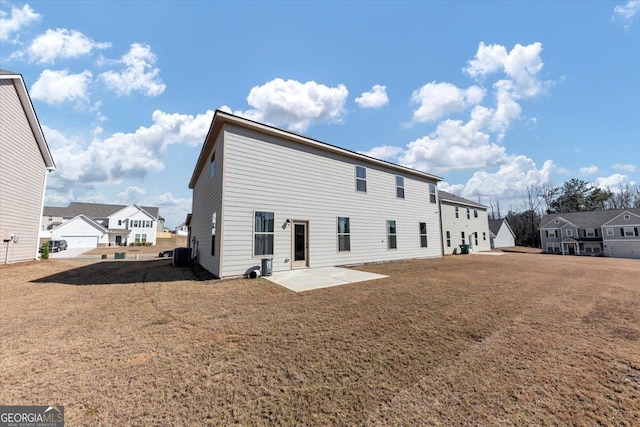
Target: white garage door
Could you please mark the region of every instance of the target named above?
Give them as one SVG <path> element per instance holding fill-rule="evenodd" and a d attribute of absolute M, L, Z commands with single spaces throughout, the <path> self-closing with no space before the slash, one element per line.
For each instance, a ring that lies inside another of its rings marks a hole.
<path fill-rule="evenodd" d="M 631 244 L 620 243 L 616 244 L 612 244 L 610 248 L 612 257 L 623 258 L 629 258 L 640 259 L 640 246 L 637 244 Z"/>
<path fill-rule="evenodd" d="M 86 247 L 88 248 L 93 247 L 97 247 L 98 240 L 98 236 L 62 236 L 61 239 L 66 240 L 69 248 L 77 248 Z"/>

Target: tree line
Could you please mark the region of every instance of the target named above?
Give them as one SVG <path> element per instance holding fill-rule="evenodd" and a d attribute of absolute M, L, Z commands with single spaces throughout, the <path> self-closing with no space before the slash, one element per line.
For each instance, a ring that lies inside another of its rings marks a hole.
<path fill-rule="evenodd" d="M 640 186 L 626 184 L 614 189 L 601 189 L 592 184 L 582 180 L 573 178 L 558 187 L 543 186 L 539 187 L 532 186 L 527 188 L 523 195 L 523 209 L 519 210 L 510 209 L 504 217 L 508 222 L 515 234 L 515 243 L 519 246 L 540 247 L 540 236 L 538 231 L 543 214 L 578 212 L 617 209 L 640 208 Z M 489 204 L 492 210 L 489 214 L 490 218 L 502 218 L 499 202 Z"/>

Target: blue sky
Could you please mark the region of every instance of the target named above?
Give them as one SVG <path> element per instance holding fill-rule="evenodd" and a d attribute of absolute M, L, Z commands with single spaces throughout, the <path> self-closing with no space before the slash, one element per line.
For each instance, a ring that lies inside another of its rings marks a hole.
<path fill-rule="evenodd" d="M 502 210 L 521 207 L 523 191 L 532 186 L 556 186 L 575 177 L 615 191 L 622 185 L 640 184 L 640 0 L 596 2 L 368 2 L 46 1 L 26 2 L 0 1 L 0 68 L 22 73 L 58 169 L 50 175 L 45 204 L 65 206 L 70 201 L 156 205 L 171 227 L 178 225 L 192 209 L 188 183 L 215 108 L 302 133 L 322 141 L 443 176 L 441 188 L 486 204 L 499 200 Z"/>

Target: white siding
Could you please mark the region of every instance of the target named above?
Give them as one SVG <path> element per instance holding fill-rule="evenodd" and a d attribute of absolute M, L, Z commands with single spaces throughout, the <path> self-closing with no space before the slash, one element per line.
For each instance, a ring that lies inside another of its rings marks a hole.
<path fill-rule="evenodd" d="M 0 243 L 0 263 L 5 263 L 7 244 L 3 240 L 14 234 L 19 237 L 19 243 L 9 243 L 8 261 L 12 262 L 36 259 L 37 254 L 39 226 L 41 219 L 46 170 L 45 163 L 14 86 L 10 81 L 2 80 L 0 84 Z"/>
<path fill-rule="evenodd" d="M 224 162 L 225 156 L 225 146 L 222 133 L 220 134 L 214 145 L 216 168 L 214 176 L 210 177 L 209 161 L 213 153 L 209 152 L 207 156 L 207 164 L 200 174 L 193 190 L 193 205 L 192 209 L 193 215 L 190 223 L 192 239 L 189 244 L 201 265 L 217 277 L 222 277 L 220 269 L 220 260 L 222 252 L 220 246 L 223 230 L 221 229 L 222 207 L 223 181 L 227 166 Z M 211 256 L 212 213 L 216 211 L 217 223 L 216 247 L 215 256 Z"/>
<path fill-rule="evenodd" d="M 490 235 L 488 223 L 488 217 L 486 209 L 482 209 L 470 207 L 470 219 L 468 219 L 466 211 L 467 206 L 461 204 L 457 204 L 440 199 L 441 206 L 444 254 L 452 254 L 457 247 L 457 253 L 460 253 L 460 246 L 463 242 L 461 233 L 465 232 L 465 245 L 470 243 L 469 236 L 473 236 L 471 242 L 473 251 L 487 251 L 491 250 L 490 239 Z M 447 247 L 446 231 L 449 231 L 451 236 L 451 246 Z M 455 218 L 455 207 L 459 206 L 459 218 Z M 475 244 L 475 233 L 478 232 L 478 245 Z M 478 217 L 474 218 L 474 209 L 478 210 Z M 486 238 L 487 239 L 483 239 L 483 233 Z"/>
<path fill-rule="evenodd" d="M 81 240 L 88 237 L 94 238 L 96 243 L 106 244 L 108 241 L 108 234 L 98 228 L 92 224 L 88 222 L 82 217 L 78 216 L 66 222 L 52 230 L 52 239 L 57 240 L 64 239 L 69 241 L 71 237 Z M 73 243 L 69 243 L 69 247 L 77 247 Z"/>
<path fill-rule="evenodd" d="M 346 156 L 255 132 L 225 123 L 224 132 L 224 211 L 222 216 L 218 213 L 218 228 L 223 227 L 224 239 L 222 276 L 242 275 L 249 267 L 260 264 L 260 257 L 253 257 L 253 211 L 266 211 L 275 213 L 275 239 L 273 271 L 290 270 L 292 226 L 284 226 L 286 219 L 309 221 L 309 253 L 310 267 L 343 265 L 413 258 L 439 257 L 441 253 L 440 233 L 437 204 L 429 202 L 429 180 L 410 174 L 399 174 L 404 177 L 405 199 L 396 198 L 395 178 L 399 173 L 391 168 L 359 162 Z M 194 223 L 211 217 L 212 209 L 204 205 L 214 203 L 218 195 L 208 182 L 208 171 L 205 167 L 195 186 L 192 231 L 194 235 L 206 235 L 206 224 Z M 351 252 L 339 252 L 337 248 L 337 216 L 350 217 Z M 367 193 L 355 192 L 355 164 L 367 167 Z M 395 220 L 397 228 L 397 250 L 387 250 L 386 220 Z M 213 267 L 212 261 L 201 240 L 199 258 L 200 262 L 207 270 Z M 420 248 L 419 222 L 427 222 L 428 248 Z"/>
<path fill-rule="evenodd" d="M 498 233 L 494 239 L 494 247 L 496 248 L 507 247 L 511 247 L 515 246 L 514 237 L 510 230 L 506 224 L 506 222 L 503 222 L 498 232 Z"/>

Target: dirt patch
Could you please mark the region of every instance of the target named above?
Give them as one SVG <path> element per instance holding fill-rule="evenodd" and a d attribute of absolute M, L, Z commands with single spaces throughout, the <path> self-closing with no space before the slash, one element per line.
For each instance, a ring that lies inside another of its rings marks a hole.
<path fill-rule="evenodd" d="M 384 279 L 295 294 L 262 279 L 217 281 L 198 279 L 190 268 L 173 268 L 167 260 L 111 263 L 55 260 L 0 268 L 0 401 L 12 404 L 63 404 L 69 425 L 609 425 L 632 426 L 640 416 L 640 341 L 638 337 L 640 294 L 639 261 L 507 253 L 499 257 L 452 256 L 441 259 L 370 265 L 359 269 L 390 276 Z"/>

